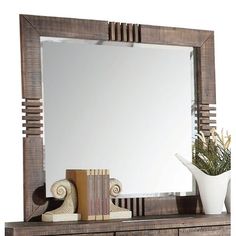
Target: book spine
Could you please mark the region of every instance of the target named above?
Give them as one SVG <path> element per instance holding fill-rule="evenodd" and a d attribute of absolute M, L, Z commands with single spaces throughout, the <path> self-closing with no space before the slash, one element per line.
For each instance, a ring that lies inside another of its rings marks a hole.
<path fill-rule="evenodd" d="M 103 215 L 102 210 L 102 171 L 103 170 L 100 169 L 96 170 L 95 179 L 96 181 L 95 186 L 96 184 L 95 188 L 96 204 L 96 214 L 95 219 L 98 220 L 102 220 L 103 218 L 102 213 Z"/>
<path fill-rule="evenodd" d="M 103 194 L 103 220 L 108 220 L 110 217 L 110 202 L 109 185 L 109 171 L 110 170 L 107 169 L 103 170 L 103 192 L 102 190 Z"/>
<path fill-rule="evenodd" d="M 88 213 L 88 220 L 95 220 L 95 214 L 96 216 L 95 207 L 95 194 L 94 190 L 95 180 L 94 175 L 95 177 L 94 173 L 95 174 L 93 169 L 91 169 L 89 170 L 90 174 L 88 180 L 88 192 L 89 190 L 88 197 L 88 206 L 89 204 Z"/>
<path fill-rule="evenodd" d="M 96 168 L 94 171 L 94 198 L 95 214 L 95 219 L 96 221 L 96 217 L 98 209 L 98 195 L 97 197 L 98 192 L 97 188 L 98 186 L 97 181 L 98 183 L 98 171 Z"/>

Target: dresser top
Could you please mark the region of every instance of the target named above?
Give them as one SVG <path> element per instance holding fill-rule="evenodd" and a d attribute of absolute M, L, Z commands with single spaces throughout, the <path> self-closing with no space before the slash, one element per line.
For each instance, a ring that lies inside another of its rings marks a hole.
<path fill-rule="evenodd" d="M 163 229 L 178 228 L 195 227 L 225 225 L 230 225 L 230 214 L 210 215 L 189 215 L 177 216 L 175 215 L 158 217 L 153 216 L 149 217 L 135 217 L 131 219 L 117 220 L 95 221 L 62 222 L 53 223 L 41 222 L 22 222 L 6 223 L 5 226 L 8 229 L 16 230 L 19 232 L 21 231 L 26 233 L 31 232 L 37 228 L 37 233 L 41 232 L 45 235 L 49 235 L 56 234 L 58 231 L 66 233 L 82 233 L 115 232 L 121 231 L 140 230 Z"/>

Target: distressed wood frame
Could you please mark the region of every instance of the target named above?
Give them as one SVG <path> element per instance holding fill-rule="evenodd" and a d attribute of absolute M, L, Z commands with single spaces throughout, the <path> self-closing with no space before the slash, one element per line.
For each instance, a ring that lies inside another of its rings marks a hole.
<path fill-rule="evenodd" d="M 129 42 L 186 46 L 194 47 L 195 51 L 196 85 L 196 111 L 198 130 L 202 130 L 208 136 L 210 129 L 216 122 L 214 119 L 215 115 L 216 94 L 215 89 L 214 35 L 214 31 L 188 29 L 134 24 L 118 23 L 103 21 L 37 16 L 27 15 L 20 15 L 21 49 L 22 81 L 23 115 L 23 132 L 24 136 L 23 141 L 24 175 L 24 220 L 29 221 L 34 220 L 52 206 L 52 199 L 46 199 L 45 186 L 45 175 L 43 166 L 44 152 L 42 133 L 43 133 L 43 118 L 42 114 L 43 110 L 40 50 L 40 36 L 61 37 Z M 199 196 L 182 197 L 174 196 L 169 197 L 151 198 L 130 198 L 117 200 L 116 204 L 127 207 L 132 210 L 134 216 L 156 215 L 201 212 L 199 200 Z"/>

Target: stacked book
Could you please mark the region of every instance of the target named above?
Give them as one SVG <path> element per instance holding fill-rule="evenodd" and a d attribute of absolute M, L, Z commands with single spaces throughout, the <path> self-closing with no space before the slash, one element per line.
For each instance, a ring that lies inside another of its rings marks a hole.
<path fill-rule="evenodd" d="M 66 171 L 66 178 L 70 181 L 76 186 L 78 199 L 78 208 L 77 212 L 81 214 L 81 220 L 105 220 L 110 218 L 110 205 L 109 182 L 110 181 L 109 174 L 109 169 L 70 169 Z"/>

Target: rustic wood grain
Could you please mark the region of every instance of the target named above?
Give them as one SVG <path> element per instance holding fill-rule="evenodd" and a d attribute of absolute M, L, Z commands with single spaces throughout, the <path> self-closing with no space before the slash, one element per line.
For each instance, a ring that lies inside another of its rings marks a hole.
<path fill-rule="evenodd" d="M 133 27 L 133 36 L 134 34 L 133 38 L 134 42 L 139 43 L 137 42 L 141 42 L 141 38 L 140 40 L 141 34 L 140 29 L 140 25 L 136 24 L 134 24 Z"/>
<path fill-rule="evenodd" d="M 202 207 L 199 196 L 168 196 L 170 197 L 149 198 L 144 198 L 144 203 L 145 207 L 144 210 L 144 214 L 145 216 L 158 215 L 163 215 L 184 214 L 193 214 L 202 213 Z"/>
<path fill-rule="evenodd" d="M 113 236 L 116 234 L 112 233 L 97 233 L 99 234 L 96 233 L 94 234 L 78 234 L 81 236 Z M 73 236 L 76 236 L 74 233 Z M 69 234 L 68 236 L 70 236 Z"/>
<path fill-rule="evenodd" d="M 23 114 L 24 113 L 33 114 L 37 113 L 36 114 L 40 113 L 38 114 L 42 113 L 43 110 L 38 108 L 25 108 L 27 109 L 22 109 Z"/>
<path fill-rule="evenodd" d="M 115 26 L 115 22 L 110 22 L 109 25 L 109 40 L 114 41 L 116 40 Z"/>
<path fill-rule="evenodd" d="M 115 26 L 115 33 L 116 39 L 115 37 L 116 41 L 121 41 L 121 35 L 122 31 L 121 33 L 121 27 L 120 23 L 116 23 Z"/>
<path fill-rule="evenodd" d="M 141 42 L 144 43 L 158 44 L 173 45 L 185 46 L 196 47 L 201 47 L 209 36 L 212 34 L 212 31 L 199 30 L 191 29 L 180 28 L 170 27 L 156 26 L 144 25 L 140 25 L 141 37 Z"/>
<path fill-rule="evenodd" d="M 22 82 L 22 94 L 23 98 L 38 98 L 38 99 L 42 98 L 41 75 L 41 66 L 40 43 L 40 36 L 38 32 L 30 23 L 25 17 L 21 16 L 20 19 L 21 41 L 21 60 Z"/>
<path fill-rule="evenodd" d="M 5 228 L 5 236 L 13 236 L 14 235 L 14 231 L 13 228 Z"/>
<path fill-rule="evenodd" d="M 215 229 L 225 232 L 229 229 L 230 220 L 230 216 L 226 214 L 221 215 L 195 215 L 183 217 L 177 216 L 161 218 L 160 219 L 153 217 L 138 217 L 134 219 L 128 220 L 121 220 L 93 221 L 63 222 L 54 223 L 40 222 L 28 222 L 8 223 L 7 222 L 5 226 L 8 232 L 15 232 L 15 235 L 20 236 L 43 235 L 68 235 L 73 234 L 114 233 L 114 232 L 118 235 L 122 235 L 123 232 L 130 232 L 135 231 L 141 235 L 144 235 L 143 232 L 147 232 L 147 235 L 153 231 L 166 230 L 173 230 L 180 229 L 180 232 L 185 233 L 181 236 L 190 236 L 190 234 L 186 234 L 185 231 L 188 232 L 194 231 L 194 227 L 206 227 L 205 230 L 209 227 L 218 227 Z M 13 233 L 8 236 L 14 235 Z M 203 234 L 197 234 L 200 236 Z M 185 229 L 190 228 L 192 229 Z"/>
<path fill-rule="evenodd" d="M 216 98 L 215 77 L 215 66 L 214 45 L 214 33 L 212 32 L 210 36 L 204 43 L 201 47 L 198 48 L 197 53 L 197 59 L 196 63 L 198 63 L 198 71 L 197 69 L 198 76 L 197 81 L 198 85 L 197 91 L 198 89 L 198 102 L 202 104 L 216 104 Z"/>
<path fill-rule="evenodd" d="M 216 128 L 216 107 L 212 107 L 211 104 L 201 104 L 202 103 L 198 104 L 198 107 L 199 105 L 197 114 L 198 120 L 197 118 L 198 126 L 198 131 L 202 131 L 203 132 L 205 136 L 209 137 L 210 135 L 210 131 L 212 128 Z"/>
<path fill-rule="evenodd" d="M 72 38 L 91 39 L 104 40 L 108 40 L 108 22 L 106 21 L 80 19 L 67 18 L 55 17 L 37 16 L 29 15 L 22 16 L 27 19 L 40 35 L 41 36 L 61 37 Z"/>
<path fill-rule="evenodd" d="M 121 23 L 121 27 L 122 33 L 121 34 L 122 38 L 120 39 L 124 42 L 127 42 L 128 38 L 127 31 L 127 27 L 126 23 Z"/>
<path fill-rule="evenodd" d="M 129 42 L 133 42 L 134 41 L 133 38 L 134 38 L 133 35 L 133 25 L 132 24 L 128 24 L 127 26 L 128 30 L 127 28 L 128 32 L 128 40 Z"/>
<path fill-rule="evenodd" d="M 194 228 L 180 229 L 179 232 L 179 236 L 230 236 L 230 226 L 219 226 L 215 227 L 216 226 L 212 227 L 198 227 Z"/>
<path fill-rule="evenodd" d="M 41 101 L 37 99 L 35 100 L 30 100 L 29 102 L 29 100 L 22 102 L 22 106 L 26 106 L 27 108 L 27 106 L 30 107 L 40 107 L 44 104 L 41 102 L 39 102 Z"/>
<path fill-rule="evenodd" d="M 41 109 L 41 104 L 42 104 L 39 99 L 36 99 L 32 100 L 26 99 L 26 101 L 22 103 L 24 107 L 22 110 L 23 114 L 24 113 L 26 114 L 21 118 L 26 122 L 22 124 L 25 129 L 23 130 L 23 134 L 26 134 L 26 137 L 32 136 L 38 136 L 40 137 L 42 133 L 43 135 L 43 130 L 41 129 L 43 126 L 44 125 L 40 122 L 43 120 L 43 116 L 41 114 L 43 111 L 42 107 Z"/>
<path fill-rule="evenodd" d="M 138 231 L 124 232 L 120 232 L 116 233 L 116 236 L 178 236 L 178 230 L 176 229 L 168 229 L 170 230 L 166 229 L 168 230 L 160 230 L 144 231 Z"/>
<path fill-rule="evenodd" d="M 45 189 L 45 177 L 43 169 L 43 141 L 41 137 L 28 137 L 23 139 L 23 147 L 24 153 L 23 151 L 24 161 L 24 220 L 27 221 L 34 217 L 42 214 L 42 212 L 46 210 L 47 206 L 46 196 Z"/>
<path fill-rule="evenodd" d="M 140 42 L 140 34 L 139 25 L 137 24 L 129 24 L 116 22 L 110 22 L 109 25 L 109 39 L 112 41 L 131 42 Z"/>

